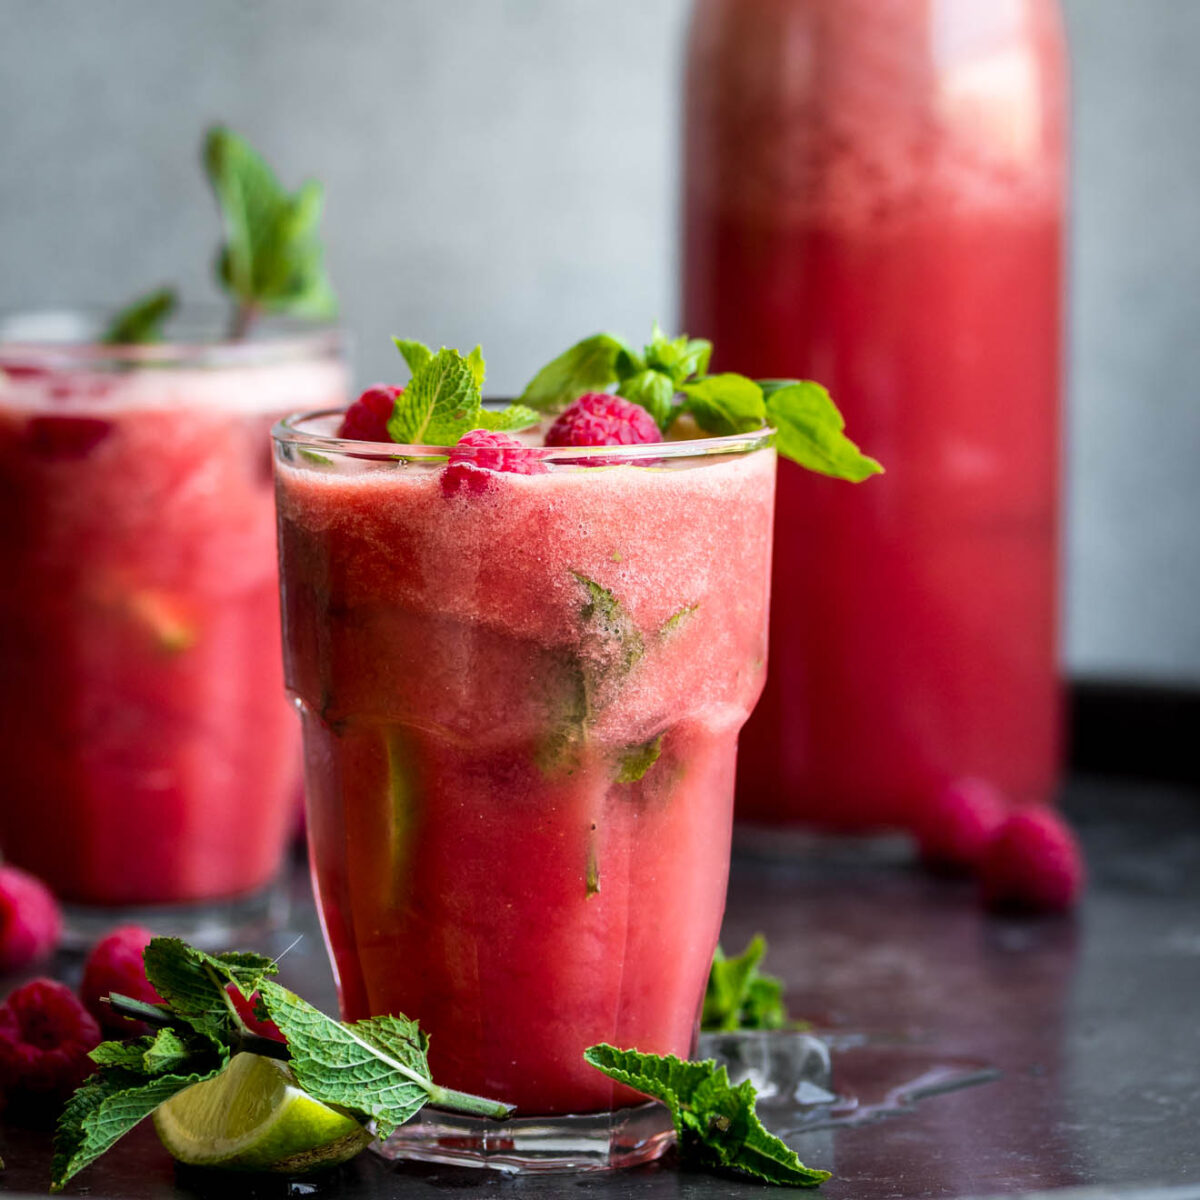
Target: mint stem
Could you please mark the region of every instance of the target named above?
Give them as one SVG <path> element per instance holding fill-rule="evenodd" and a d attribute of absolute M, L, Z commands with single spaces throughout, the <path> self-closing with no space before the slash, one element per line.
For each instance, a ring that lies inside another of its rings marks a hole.
<path fill-rule="evenodd" d="M 191 1027 L 164 1008 L 117 993 L 111 993 L 105 1000 L 115 1012 L 156 1027 L 170 1027 L 190 1032 Z M 246 1031 L 241 1033 L 237 1046 L 237 1050 L 285 1061 L 290 1058 L 290 1052 L 286 1043 Z"/>
<path fill-rule="evenodd" d="M 506 1118 L 514 1111 L 515 1106 L 435 1085 L 429 1088 L 429 1103 L 437 1107 L 472 1115 L 476 1115 L 500 1119 Z"/>
<path fill-rule="evenodd" d="M 259 309 L 255 304 L 242 302 L 238 304 L 235 310 L 229 333 L 230 340 L 240 341 L 246 338 L 252 325 L 259 315 Z"/>

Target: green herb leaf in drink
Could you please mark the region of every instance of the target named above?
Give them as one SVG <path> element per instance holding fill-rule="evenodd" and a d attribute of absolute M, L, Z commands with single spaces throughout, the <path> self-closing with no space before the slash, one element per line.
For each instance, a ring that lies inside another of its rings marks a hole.
<path fill-rule="evenodd" d="M 664 735 L 661 734 L 655 738 L 627 750 L 621 758 L 615 782 L 626 784 L 639 782 L 659 759 Z"/>
<path fill-rule="evenodd" d="M 712 343 L 682 335 L 669 339 L 655 323 L 650 341 L 639 356 L 612 334 L 600 334 L 576 344 L 537 373 L 521 399 L 546 412 L 561 408 L 586 391 L 614 389 L 621 396 L 646 408 L 665 435 L 684 414 L 690 414 L 703 432 L 721 437 L 775 427 L 777 452 L 808 469 L 857 483 L 884 470 L 876 460 L 865 455 L 844 433 L 845 422 L 825 388 L 810 381 L 779 380 L 761 383 L 735 373 L 708 374 Z"/>
<path fill-rule="evenodd" d="M 712 1060 L 697 1062 L 621 1049 L 603 1043 L 589 1047 L 584 1053 L 585 1061 L 611 1078 L 663 1103 L 672 1115 L 682 1161 L 711 1169 L 725 1169 L 743 1173 L 768 1183 L 801 1187 L 815 1187 L 831 1176 L 829 1172 L 806 1167 L 791 1148 L 764 1128 L 756 1113 L 756 1092 L 749 1080 L 733 1087 L 724 1068 Z"/>
<path fill-rule="evenodd" d="M 272 169 L 246 139 L 226 127 L 216 126 L 206 134 L 203 156 L 205 169 L 217 199 L 225 234 L 217 265 L 218 281 L 235 301 L 236 309 L 231 335 L 241 338 L 260 312 L 285 313 L 299 317 L 328 318 L 337 312 L 337 302 L 324 270 L 318 227 L 323 206 L 322 185 L 308 180 L 293 194 L 283 188 Z"/>
<path fill-rule="evenodd" d="M 164 323 L 176 309 L 179 300 L 174 288 L 164 287 L 137 299 L 115 316 L 102 336 L 102 343 L 109 345 L 129 345 L 162 342 Z"/>
<path fill-rule="evenodd" d="M 623 340 L 611 334 L 601 333 L 580 341 L 539 370 L 526 386 L 519 399 L 521 403 L 539 411 L 556 411 L 567 406 L 585 392 L 605 389 L 619 378 L 618 365 L 623 359 L 632 365 L 630 349 Z"/>
<path fill-rule="evenodd" d="M 412 379 L 396 398 L 394 410 L 387 424 L 388 433 L 393 441 L 404 444 L 453 445 L 468 431 L 481 428 L 506 432 L 517 431 L 538 424 L 540 417 L 532 409 L 516 403 L 500 411 L 483 408 L 482 391 L 487 366 L 479 346 L 464 357 L 458 350 L 443 348 L 435 353 L 422 343 L 394 337 L 394 343 L 410 368 Z"/>
<path fill-rule="evenodd" d="M 884 470 L 880 463 L 864 454 L 844 433 L 845 421 L 825 388 L 813 381 L 797 381 L 770 393 L 766 401 L 767 421 L 777 429 L 776 446 L 782 455 L 816 472 L 857 483 Z"/>
<path fill-rule="evenodd" d="M 727 958 L 719 946 L 715 953 L 705 993 L 700 1026 L 706 1033 L 745 1030 L 780 1029 L 788 1024 L 788 1015 L 783 1000 L 783 983 L 777 978 L 759 970 L 767 949 L 766 941 L 761 934 L 756 934 L 742 954 Z"/>

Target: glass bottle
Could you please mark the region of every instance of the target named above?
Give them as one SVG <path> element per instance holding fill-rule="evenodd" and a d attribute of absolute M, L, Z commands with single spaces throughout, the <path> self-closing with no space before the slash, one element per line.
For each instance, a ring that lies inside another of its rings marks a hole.
<path fill-rule="evenodd" d="M 847 829 L 914 825 L 931 795 L 966 777 L 987 780 L 1015 802 L 1045 802 L 1054 790 L 1060 750 L 1060 690 L 1057 662 L 1060 379 L 1067 80 L 1062 23 L 1056 0 L 697 0 L 691 28 L 687 79 L 684 290 L 685 328 L 716 343 L 714 366 L 762 377 L 811 377 L 828 385 L 856 441 L 886 465 L 887 475 L 854 487 L 779 464 L 769 678 L 766 693 L 741 738 L 738 816 L 771 823 L 802 821 Z"/>

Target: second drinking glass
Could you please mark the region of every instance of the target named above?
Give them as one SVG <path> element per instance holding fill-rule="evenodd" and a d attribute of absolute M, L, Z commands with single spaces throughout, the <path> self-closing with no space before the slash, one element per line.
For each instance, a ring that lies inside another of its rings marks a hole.
<path fill-rule="evenodd" d="M 298 802 L 299 749 L 295 718 L 282 695 L 269 427 L 285 411 L 341 402 L 346 387 L 338 336 L 328 328 L 276 322 L 242 343 L 222 340 L 216 321 L 182 319 L 182 338 L 169 344 L 111 346 L 97 340 L 104 321 L 78 313 L 11 318 L 0 331 L 0 616 L 0 754 L 5 764 L 0 847 L 6 859 L 40 876 L 71 907 L 71 929 L 80 941 L 127 919 L 222 945 L 247 921 L 261 919 L 279 871 Z"/>

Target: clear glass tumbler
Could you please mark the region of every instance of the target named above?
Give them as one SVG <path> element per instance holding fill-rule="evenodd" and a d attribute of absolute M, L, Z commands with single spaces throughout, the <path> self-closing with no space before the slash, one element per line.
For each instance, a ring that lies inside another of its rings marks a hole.
<path fill-rule="evenodd" d="M 119 348 L 97 343 L 100 314 L 29 314 L 0 321 L 0 686 L 0 757 L 5 763 L 0 849 L 7 860 L 42 877 L 69 907 L 69 928 L 78 941 L 118 920 L 136 920 L 157 929 L 216 943 L 265 918 L 295 815 L 300 767 L 299 730 L 281 689 L 270 429 L 283 412 L 344 402 L 347 386 L 338 333 L 329 328 L 268 323 L 251 341 L 220 341 L 217 319 L 181 318 L 182 341 Z"/>
<path fill-rule="evenodd" d="M 338 441 L 336 413 L 287 420 L 276 427 L 276 464 L 287 685 L 303 716 L 312 874 L 346 1019 L 403 1011 L 431 1034 L 430 1065 L 439 1084 L 516 1104 L 515 1118 L 502 1122 L 432 1113 L 398 1130 L 382 1151 L 393 1156 L 539 1170 L 621 1167 L 657 1156 L 671 1137 L 667 1114 L 584 1064 L 583 1049 L 597 1042 L 685 1056 L 690 1053 L 726 893 L 737 738 L 764 679 L 775 464 L 771 430 L 738 437 L 586 449 L 530 448 L 542 470 L 526 475 L 471 468 L 465 486 L 454 487 L 445 448 Z"/>

